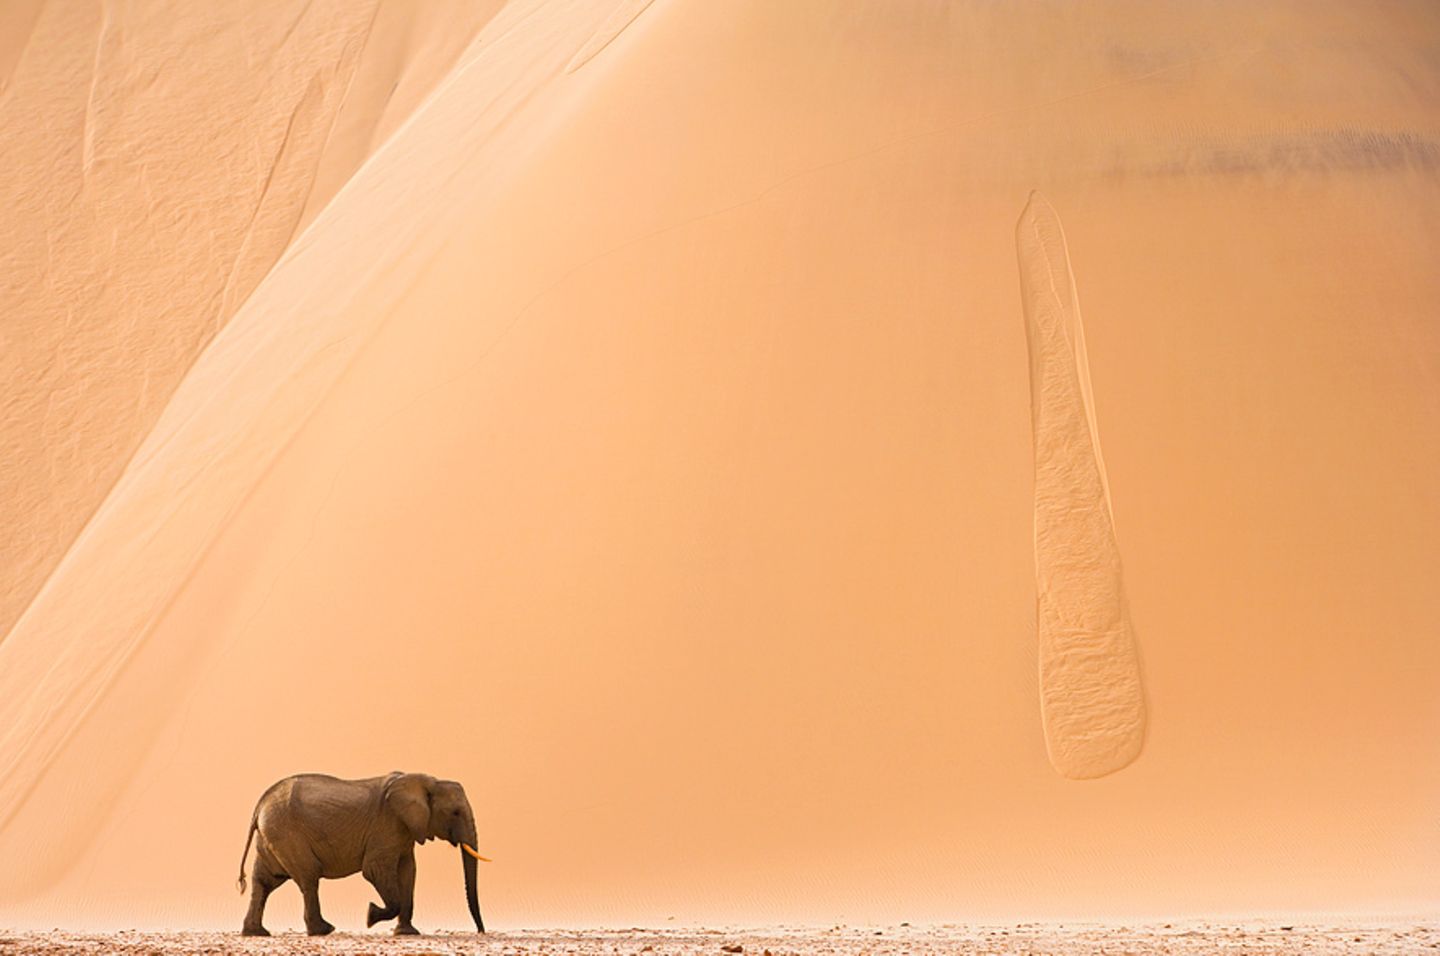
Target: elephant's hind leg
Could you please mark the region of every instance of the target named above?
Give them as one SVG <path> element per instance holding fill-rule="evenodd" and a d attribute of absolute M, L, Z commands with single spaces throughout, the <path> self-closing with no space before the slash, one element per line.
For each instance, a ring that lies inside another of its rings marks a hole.
<path fill-rule="evenodd" d="M 297 877 L 296 881 L 300 888 L 304 899 L 304 920 L 308 934 L 314 936 L 328 935 L 336 928 L 322 917 L 318 893 L 319 877 L 309 877 L 303 880 Z"/>
<path fill-rule="evenodd" d="M 376 889 L 385 905 L 381 907 L 370 902 L 367 912 L 366 927 L 373 927 L 376 923 L 395 918 L 399 914 L 398 895 L 398 882 L 392 878 L 388 878 L 386 874 L 393 874 L 395 867 L 394 859 L 381 860 L 373 858 L 367 858 L 362 868 L 362 875 Z"/>
<path fill-rule="evenodd" d="M 289 878 L 286 874 L 280 872 L 260 854 L 257 855 L 252 871 L 250 904 L 242 929 L 242 935 L 251 936 L 270 936 L 269 932 L 263 926 L 264 909 L 269 895 Z"/>

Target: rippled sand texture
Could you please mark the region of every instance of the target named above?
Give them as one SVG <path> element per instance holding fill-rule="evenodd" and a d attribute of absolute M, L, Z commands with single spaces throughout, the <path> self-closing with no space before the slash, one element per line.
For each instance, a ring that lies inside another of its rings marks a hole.
<path fill-rule="evenodd" d="M 0 269 L 0 515 L 0 642 L 98 508 L 195 359 L 309 222 L 364 160 L 450 68 L 473 34 L 501 5 L 500 0 L 317 0 L 261 0 L 233 8 L 199 4 L 179 14 L 168 4 L 70 4 L 24 0 L 0 5 L 0 209 L 5 210 Z"/>
<path fill-rule="evenodd" d="M 364 45 L 370 4 L 268 2 L 262 16 L 244 20 L 206 9 L 178 18 L 154 4 L 122 11 L 102 4 L 8 4 L 0 22 L 10 61 L 0 113 L 0 197 L 5 233 L 0 301 L 0 412 L 0 642 L 113 484 L 191 362 L 273 264 L 293 236 L 333 119 Z M 260 59 L 267 69 L 246 69 Z"/>
<path fill-rule="evenodd" d="M 1029 353 L 1035 466 L 1035 562 L 1038 616 L 1040 691 L 1047 750 L 1052 764 L 1063 776 L 1079 779 L 1099 777 L 1125 767 L 1140 754 L 1145 734 L 1145 703 L 1135 640 L 1129 618 L 1096 417 L 1080 308 L 1062 226 L 1053 206 L 1034 192 L 1020 218 L 1016 232 Z"/>

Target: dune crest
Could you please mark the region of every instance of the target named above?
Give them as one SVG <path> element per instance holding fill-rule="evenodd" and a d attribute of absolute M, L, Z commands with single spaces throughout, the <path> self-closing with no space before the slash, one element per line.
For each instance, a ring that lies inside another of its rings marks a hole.
<path fill-rule="evenodd" d="M 1082 322 L 1062 226 L 1054 208 L 1037 193 L 1032 193 L 1016 229 L 1031 372 L 1032 418 L 1035 461 L 1035 559 L 1042 714 L 1049 757 L 1057 772 L 1074 779 L 1096 778 L 1122 769 L 1138 756 L 1143 745 L 1146 717 L 1140 670 L 1126 602 L 1106 475 L 1100 447 Z"/>

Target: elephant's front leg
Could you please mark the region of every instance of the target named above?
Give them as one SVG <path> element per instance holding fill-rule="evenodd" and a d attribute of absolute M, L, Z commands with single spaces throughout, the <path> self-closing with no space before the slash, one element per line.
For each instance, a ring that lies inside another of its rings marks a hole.
<path fill-rule="evenodd" d="M 413 907 L 413 897 L 416 874 L 416 867 L 412 847 L 401 856 L 398 867 L 399 899 L 399 918 L 395 931 L 395 935 L 417 935 L 419 931 L 412 925 Z"/>
<path fill-rule="evenodd" d="M 411 923 L 415 874 L 413 848 L 395 856 L 388 855 L 367 860 L 362 871 L 364 876 L 375 888 L 384 902 L 383 908 L 370 903 L 367 915 L 367 926 L 399 916 L 399 921 L 394 931 L 396 935 L 411 935 L 419 933 Z"/>
<path fill-rule="evenodd" d="M 377 923 L 398 917 L 400 910 L 399 902 L 400 896 L 398 874 L 398 861 L 394 856 L 381 857 L 370 857 L 366 859 L 362 868 L 362 875 L 379 893 L 384 904 L 383 908 L 370 902 L 367 912 L 366 927 L 372 927 Z"/>

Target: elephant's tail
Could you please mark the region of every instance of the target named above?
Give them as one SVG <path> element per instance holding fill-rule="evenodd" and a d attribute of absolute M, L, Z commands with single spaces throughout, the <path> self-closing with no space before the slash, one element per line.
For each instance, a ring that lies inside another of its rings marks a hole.
<path fill-rule="evenodd" d="M 245 864 L 258 824 L 259 805 L 257 806 L 251 820 L 244 851 L 243 850 L 237 886 L 239 893 L 244 894 L 247 887 L 247 879 L 245 873 Z"/>

